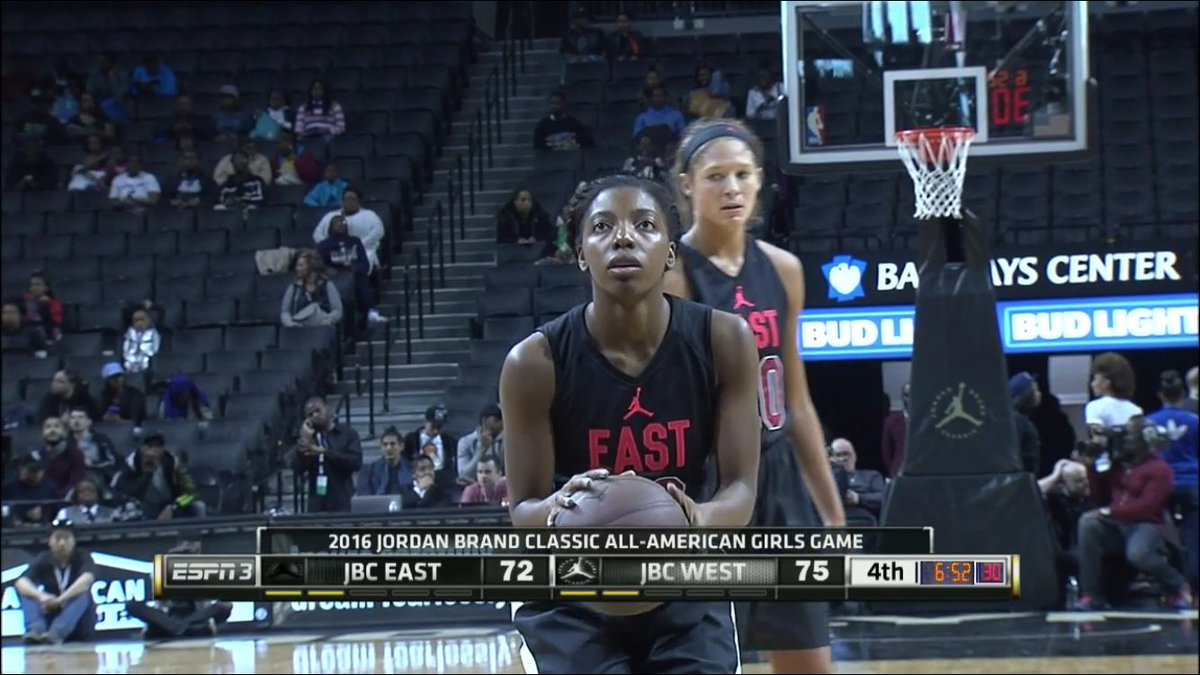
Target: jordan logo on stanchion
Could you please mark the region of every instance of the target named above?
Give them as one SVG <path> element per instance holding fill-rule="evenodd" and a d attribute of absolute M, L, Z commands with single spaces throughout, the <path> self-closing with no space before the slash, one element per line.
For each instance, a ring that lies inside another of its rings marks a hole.
<path fill-rule="evenodd" d="M 627 420 L 637 414 L 642 414 L 650 418 L 654 418 L 654 413 L 648 410 L 642 406 L 640 399 L 642 388 L 638 387 L 635 392 L 628 409 L 622 419 Z"/>
<path fill-rule="evenodd" d="M 932 408 L 938 420 L 934 427 L 942 434 L 952 439 L 960 440 L 973 436 L 984 423 L 981 417 L 986 411 L 981 397 L 964 383 L 960 381 L 956 392 L 952 386 L 944 390 L 934 400 Z M 974 414 L 968 410 L 968 402 L 973 404 Z"/>
<path fill-rule="evenodd" d="M 735 296 L 733 306 L 733 310 L 736 310 L 744 308 L 754 308 L 756 305 L 745 297 L 744 293 L 743 286 L 739 285 L 735 287 Z"/>

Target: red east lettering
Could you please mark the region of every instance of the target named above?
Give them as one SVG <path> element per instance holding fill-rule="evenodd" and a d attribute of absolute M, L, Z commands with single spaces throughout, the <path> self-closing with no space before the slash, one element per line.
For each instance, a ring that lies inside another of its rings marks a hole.
<path fill-rule="evenodd" d="M 617 455 L 613 472 L 618 474 L 631 469 L 637 473 L 642 473 L 644 469 L 641 454 L 640 454 L 631 428 L 626 426 L 621 428 L 621 432 L 618 444 Z"/>
<path fill-rule="evenodd" d="M 608 449 L 606 443 L 610 436 L 609 430 L 605 429 L 594 429 L 588 430 L 589 454 L 589 469 L 601 468 L 604 466 L 603 459 L 604 455 L 608 454 Z"/>
<path fill-rule="evenodd" d="M 757 349 L 778 348 L 781 342 L 777 318 L 778 314 L 776 310 L 763 310 L 748 313 L 747 321 L 755 335 Z"/>
<path fill-rule="evenodd" d="M 644 428 L 643 435 L 646 449 L 645 464 L 647 470 L 654 472 L 662 471 L 667 468 L 670 458 L 669 450 L 663 442 L 667 435 L 667 428 L 660 423 L 650 423 Z"/>
<path fill-rule="evenodd" d="M 691 427 L 691 420 L 675 420 L 669 422 L 667 426 L 675 435 L 676 457 L 676 467 L 684 467 L 686 463 L 686 431 Z"/>
<path fill-rule="evenodd" d="M 673 468 L 683 468 L 687 461 L 687 432 L 693 423 L 689 420 L 675 420 L 664 424 L 656 422 L 647 423 L 639 432 L 630 426 L 623 426 L 618 430 L 596 428 L 588 430 L 589 464 L 590 469 L 609 467 L 615 473 L 632 470 L 638 473 L 663 471 Z M 610 461 L 614 433 L 616 437 L 615 457 Z"/>

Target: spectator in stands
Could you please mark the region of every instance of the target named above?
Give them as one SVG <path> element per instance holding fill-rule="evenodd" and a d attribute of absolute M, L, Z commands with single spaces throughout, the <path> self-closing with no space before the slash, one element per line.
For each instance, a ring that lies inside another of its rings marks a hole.
<path fill-rule="evenodd" d="M 41 353 L 43 358 L 48 347 L 48 342 L 43 332 L 36 328 L 26 325 L 21 312 L 21 300 L 4 301 L 0 319 L 0 350 L 6 353 L 13 352 L 22 352 L 30 354 Z"/>
<path fill-rule="evenodd" d="M 216 140 L 222 142 L 233 141 L 251 132 L 252 124 L 249 113 L 242 109 L 242 105 L 238 88 L 231 84 L 224 84 L 219 89 L 218 110 L 212 114 L 212 125 L 216 134 Z"/>
<path fill-rule="evenodd" d="M 108 152 L 104 149 L 103 141 L 99 135 L 92 134 L 86 138 L 83 161 L 73 167 L 70 180 L 66 189 L 73 191 L 102 191 L 106 193 L 109 189 L 108 178 Z"/>
<path fill-rule="evenodd" d="M 1092 362 L 1090 387 L 1094 395 L 1098 397 L 1085 405 L 1085 421 L 1091 427 L 1111 427 L 1125 424 L 1130 418 L 1143 414 L 1142 408 L 1130 401 L 1135 391 L 1136 378 L 1132 367 L 1124 357 L 1114 352 L 1107 352 L 1096 357 Z"/>
<path fill-rule="evenodd" d="M 599 61 L 603 59 L 606 51 L 603 33 L 599 29 L 591 27 L 587 11 L 581 7 L 576 12 L 573 25 L 567 32 L 561 41 L 559 51 L 568 63 Z"/>
<path fill-rule="evenodd" d="M 473 504 L 507 505 L 508 499 L 506 481 L 498 467 L 495 455 L 489 455 L 480 459 L 476 466 L 476 472 L 477 480 L 465 488 L 460 501 L 464 505 Z"/>
<path fill-rule="evenodd" d="M 57 342 L 61 338 L 64 315 L 63 305 L 55 296 L 48 277 L 42 272 L 31 274 L 27 292 L 23 295 L 24 311 L 23 316 L 25 325 L 40 331 L 49 343 Z"/>
<path fill-rule="evenodd" d="M 379 267 L 379 247 L 386 234 L 384 223 L 376 212 L 362 206 L 363 194 L 359 188 L 351 186 L 343 190 L 341 210 L 328 213 L 320 220 L 313 232 L 314 242 L 318 244 L 328 236 L 330 225 L 334 217 L 340 214 L 346 218 L 350 234 L 361 239 L 367 251 L 372 271 Z"/>
<path fill-rule="evenodd" d="M 288 104 L 283 91 L 279 89 L 274 89 L 270 93 L 266 109 L 258 112 L 256 116 L 254 128 L 250 135 L 254 140 L 275 141 L 281 131 L 293 131 L 294 121 L 294 115 Z"/>
<path fill-rule="evenodd" d="M 113 145 L 108 152 L 108 159 L 106 167 L 106 184 L 110 186 L 115 178 L 126 173 L 128 166 L 128 158 L 124 151 L 124 147 L 120 145 Z"/>
<path fill-rule="evenodd" d="M 649 134 L 642 134 L 635 138 L 636 150 L 634 155 L 627 159 L 622 168 L 623 173 L 654 181 L 661 182 L 664 178 L 666 170 L 666 164 L 659 148 Z"/>
<path fill-rule="evenodd" d="M 83 525 L 111 523 L 115 518 L 116 513 L 113 508 L 99 503 L 100 491 L 100 483 L 90 478 L 85 478 L 76 485 L 73 496 L 75 503 L 59 510 L 54 520 L 69 520 Z"/>
<path fill-rule="evenodd" d="M 323 274 L 323 265 L 319 257 L 314 251 L 307 250 L 300 253 L 295 262 L 295 281 L 286 288 L 281 304 L 281 322 L 285 327 L 336 325 L 340 322 L 343 314 L 343 307 L 338 288 Z"/>
<path fill-rule="evenodd" d="M 350 235 L 346 217 L 336 214 L 331 221 L 329 236 L 317 244 L 317 252 L 324 266 L 331 271 L 339 271 L 353 274 L 356 302 L 359 308 L 367 308 L 367 320 L 372 323 L 383 323 L 387 320 L 378 312 L 375 290 L 370 277 L 370 264 L 367 251 L 360 238 Z"/>
<path fill-rule="evenodd" d="M 549 216 L 541 205 L 537 201 L 529 189 L 517 189 L 497 213 L 497 242 L 503 244 L 516 244 L 529 245 L 548 242 L 553 238 L 553 226 Z"/>
<path fill-rule="evenodd" d="M 1161 584 L 1167 596 L 1167 607 L 1180 610 L 1190 609 L 1192 604 L 1191 591 L 1184 577 L 1170 562 L 1167 553 L 1172 532 L 1164 516 L 1172 491 L 1173 477 L 1171 468 L 1154 450 L 1152 445 L 1158 441 L 1156 428 L 1138 414 L 1126 420 L 1126 434 L 1121 454 L 1112 453 L 1110 470 L 1097 472 L 1093 462 L 1087 463 L 1090 492 L 1101 508 L 1083 515 L 1079 524 L 1080 597 L 1075 608 L 1086 611 L 1099 609 L 1106 606 L 1103 590 L 1103 564 L 1106 557 L 1123 554 L 1128 563 Z"/>
<path fill-rule="evenodd" d="M 243 152 L 237 152 L 232 157 L 233 173 L 220 183 L 218 202 L 215 207 L 218 210 L 249 210 L 265 203 L 267 184 L 261 176 L 251 172 L 249 156 Z"/>
<path fill-rule="evenodd" d="M 1050 474 L 1038 480 L 1038 485 L 1044 500 L 1046 515 L 1051 525 L 1057 546 L 1058 567 L 1061 577 L 1078 576 L 1078 527 L 1081 516 L 1095 508 L 1090 498 L 1086 466 L 1068 459 L 1060 459 Z"/>
<path fill-rule="evenodd" d="M 640 32 L 632 30 L 632 22 L 628 11 L 621 11 L 616 18 L 616 29 L 608 41 L 610 49 L 610 58 L 617 61 L 635 61 L 646 57 L 648 50 L 649 42 Z"/>
<path fill-rule="evenodd" d="M 662 79 L 661 74 L 656 65 L 650 65 L 647 70 L 639 97 L 639 105 L 644 109 L 649 107 L 652 99 L 654 90 L 660 86 L 670 99 L 669 91 Z"/>
<path fill-rule="evenodd" d="M 265 185 L 270 185 L 272 181 L 272 170 L 270 158 L 259 152 L 256 142 L 250 139 L 245 139 L 240 146 L 240 153 L 246 156 L 248 163 L 248 172 L 262 179 Z M 223 185 L 235 172 L 234 159 L 238 153 L 230 153 L 221 158 L 218 162 L 213 173 L 213 180 L 216 185 Z"/>
<path fill-rule="evenodd" d="M 103 109 L 114 110 L 123 110 L 128 109 L 123 102 L 131 90 L 128 72 L 123 68 L 117 66 L 111 53 L 103 53 L 98 56 L 96 67 L 88 76 L 86 87 L 87 92 L 97 99 Z"/>
<path fill-rule="evenodd" d="M 348 186 L 348 182 L 339 177 L 336 163 L 331 162 L 326 165 L 324 173 L 324 180 L 316 184 L 309 192 L 304 199 L 304 204 L 313 207 L 334 207 L 341 208 L 343 195 Z"/>
<path fill-rule="evenodd" d="M 1200 367 L 1193 367 L 1187 371 L 1187 377 L 1188 395 L 1184 402 L 1182 407 L 1186 410 L 1190 412 L 1196 413 L 1200 412 Z"/>
<path fill-rule="evenodd" d="M 112 440 L 103 434 L 92 431 L 93 420 L 88 410 L 75 408 L 68 412 L 66 419 L 72 442 L 83 454 L 87 473 L 97 478 L 105 485 L 111 481 L 116 472 L 118 455 Z"/>
<path fill-rule="evenodd" d="M 73 371 L 59 370 L 53 375 L 47 392 L 41 401 L 38 412 L 39 419 L 44 419 L 52 417 L 59 418 L 65 416 L 70 410 L 78 408 L 89 411 L 91 415 L 95 409 L 93 402 L 88 391 L 87 385 L 79 373 Z"/>
<path fill-rule="evenodd" d="M 714 71 L 709 65 L 701 64 L 696 67 L 693 87 L 687 97 L 686 106 L 689 117 L 696 119 L 729 117 L 733 115 L 733 106 L 730 100 L 729 88 L 721 71 Z"/>
<path fill-rule="evenodd" d="M 62 497 L 85 477 L 86 469 L 85 457 L 68 434 L 61 415 L 54 415 L 42 419 L 42 446 L 29 453 L 35 458 L 43 462 L 45 466 L 46 476 L 57 488 L 57 496 Z"/>
<path fill-rule="evenodd" d="M 272 159 L 272 164 L 274 183 L 280 185 L 301 185 L 316 182 L 320 174 L 319 164 L 313 155 L 305 151 L 303 145 L 296 143 L 294 134 L 290 131 L 280 130 L 275 155 Z"/>
<path fill-rule="evenodd" d="M 57 645 L 67 641 L 87 640 L 94 629 L 96 614 L 91 591 L 95 576 L 95 569 L 90 552 L 76 546 L 72 521 L 54 521 L 48 540 L 48 549 L 35 557 L 14 585 L 19 595 L 26 628 L 24 639 L 25 644 L 46 644 Z"/>
<path fill-rule="evenodd" d="M 28 138 L 21 142 L 20 149 L 15 155 L 9 170 L 6 183 L 9 188 L 22 192 L 49 191 L 58 188 L 58 169 L 41 144 L 36 140 Z"/>
<path fill-rule="evenodd" d="M 348 425 L 341 425 L 330 415 L 324 399 L 315 396 L 306 402 L 304 410 L 305 417 L 293 456 L 293 469 L 299 474 L 306 474 L 309 494 L 308 512 L 349 512 L 354 489 L 353 474 L 362 466 L 362 448 L 358 433 Z"/>
<path fill-rule="evenodd" d="M 294 131 L 302 138 L 317 136 L 333 137 L 343 134 L 346 130 L 345 114 L 342 107 L 332 96 L 332 91 L 325 81 L 319 79 L 314 81 L 310 87 L 308 100 L 297 109 L 294 124 Z"/>
<path fill-rule="evenodd" d="M 31 109 L 18 120 L 16 132 L 17 136 L 38 141 L 44 143 L 55 143 L 67 141 L 66 127 L 52 114 L 53 98 L 49 93 L 39 89 L 34 89 L 31 93 Z"/>
<path fill-rule="evenodd" d="M 116 139 L 116 127 L 106 116 L 93 95 L 85 92 L 81 96 L 79 102 L 79 108 L 76 114 L 65 123 L 68 134 L 71 138 L 84 138 L 96 135 L 100 137 L 105 141 L 110 142 Z"/>
<path fill-rule="evenodd" d="M 881 447 L 881 453 L 884 466 L 889 478 L 894 478 L 900 474 L 905 456 L 911 387 L 910 383 L 904 383 L 901 392 L 902 410 L 892 412 L 884 419 Z"/>
<path fill-rule="evenodd" d="M 660 146 L 666 146 L 675 142 L 679 139 L 685 126 L 685 121 L 681 112 L 675 107 L 669 103 L 666 92 L 661 85 L 652 90 L 650 102 L 650 107 L 639 114 L 636 119 L 632 136 L 637 137 L 643 134 L 648 134 L 654 142 Z"/>
<path fill-rule="evenodd" d="M 391 427 L 380 437 L 381 458 L 367 465 L 359 472 L 357 482 L 357 495 L 399 495 L 404 486 L 411 484 L 413 478 L 407 462 L 402 457 L 402 443 L 401 434 L 395 427 Z"/>
<path fill-rule="evenodd" d="M 165 420 L 196 419 L 204 421 L 213 419 L 212 406 L 208 395 L 196 385 L 190 376 L 180 374 L 176 374 L 171 376 L 167 383 L 165 393 L 161 400 L 159 417 Z"/>
<path fill-rule="evenodd" d="M 756 76 L 756 85 L 747 93 L 746 106 L 746 118 L 752 120 L 776 120 L 777 105 L 784 92 L 773 71 L 766 67 L 760 67 Z"/>
<path fill-rule="evenodd" d="M 126 382 L 125 372 L 119 362 L 109 362 L 102 367 L 103 386 L 99 409 L 105 422 L 131 423 L 138 427 L 142 425 L 146 412 L 145 395 L 140 389 Z"/>
<path fill-rule="evenodd" d="M 482 409 L 479 416 L 479 424 L 476 429 L 459 440 L 457 446 L 457 464 L 460 482 L 468 483 L 476 479 L 476 465 L 488 458 L 493 460 L 502 475 L 504 467 L 504 447 L 502 414 L 498 405 L 490 404 Z"/>
<path fill-rule="evenodd" d="M 1041 394 L 1036 377 L 1027 372 L 1019 372 L 1011 377 L 1009 383 L 1010 399 L 1014 407 L 1013 416 L 1017 436 L 1020 459 L 1024 470 L 1036 475 L 1040 467 L 1041 440 L 1037 429 L 1028 417 L 1041 404 Z"/>
<path fill-rule="evenodd" d="M 211 140 L 215 133 L 210 119 L 196 113 L 193 106 L 193 101 L 190 95 L 184 94 L 177 97 L 172 115 L 164 121 L 164 126 L 158 135 L 163 139 L 168 139 L 177 142 L 184 138 L 189 137 L 195 140 Z"/>
<path fill-rule="evenodd" d="M 140 155 L 130 155 L 125 171 L 112 179 L 109 194 L 110 203 L 114 209 L 140 213 L 157 204 L 161 196 L 161 188 L 155 176 L 143 170 Z"/>
<path fill-rule="evenodd" d="M 847 488 L 843 493 L 843 501 L 848 521 L 855 521 L 861 524 L 877 524 L 880 516 L 886 485 L 884 477 L 877 471 L 856 469 L 857 455 L 854 447 L 846 438 L 836 438 L 830 444 L 831 461 L 845 471 L 848 480 Z"/>
<path fill-rule="evenodd" d="M 177 173 L 166 182 L 166 194 L 172 207 L 183 209 L 195 209 L 207 202 L 214 200 L 216 192 L 216 187 L 205 173 L 200 169 L 198 152 L 191 150 L 181 154 L 177 162 Z"/>
<path fill-rule="evenodd" d="M 139 449 L 129 455 L 114 482 L 113 487 L 119 498 L 136 504 L 145 518 L 163 520 L 179 517 L 203 517 L 206 513 L 206 505 L 198 498 L 196 485 L 186 468 L 172 452 L 168 452 L 163 434 L 151 433 L 144 438 Z"/>
<path fill-rule="evenodd" d="M 65 126 L 78 115 L 80 108 L 80 103 L 75 90 L 69 87 L 63 86 L 55 86 L 50 89 L 54 94 L 54 100 L 51 110 L 55 117 Z"/>
<path fill-rule="evenodd" d="M 410 484 L 403 486 L 401 493 L 402 509 L 447 507 L 453 504 L 451 495 L 444 485 L 437 481 L 434 461 L 430 456 L 422 455 L 415 458 L 412 463 L 413 469 L 413 479 Z"/>
<path fill-rule="evenodd" d="M 130 315 L 130 325 L 124 335 L 123 346 L 124 367 L 126 371 L 136 373 L 142 372 L 148 369 L 154 356 L 158 353 L 161 346 L 161 336 L 154 325 L 150 310 L 144 306 L 134 308 Z"/>
<path fill-rule="evenodd" d="M 1186 558 L 1185 569 L 1190 570 L 1189 581 L 1193 587 L 1197 587 L 1197 574 L 1200 558 L 1200 498 L 1198 494 L 1198 475 L 1200 468 L 1198 461 L 1198 445 L 1200 441 L 1200 418 L 1183 408 L 1188 395 L 1182 376 L 1175 369 L 1161 373 L 1158 394 L 1163 406 L 1160 410 L 1147 416 L 1147 420 L 1163 430 L 1169 444 L 1161 453 L 1172 469 L 1174 477 L 1172 504 L 1181 517 L 1180 527 Z"/>
<path fill-rule="evenodd" d="M 19 525 L 37 525 L 44 522 L 47 509 L 60 500 L 60 491 L 55 483 L 46 476 L 46 462 L 37 455 L 30 453 L 17 458 L 15 463 L 16 476 L 5 482 L 0 492 L 5 503 L 10 506 L 13 523 Z"/>
<path fill-rule="evenodd" d="M 131 93 L 135 96 L 173 97 L 177 95 L 179 91 L 175 73 L 162 60 L 161 54 L 151 53 L 146 56 L 142 64 L 135 69 L 132 75 L 133 88 Z"/>
<path fill-rule="evenodd" d="M 590 129 L 579 120 L 563 110 L 566 100 L 565 94 L 556 91 L 549 98 L 549 114 L 541 119 L 535 128 L 533 143 L 536 150 L 575 150 L 582 147 L 594 147 L 594 142 Z"/>

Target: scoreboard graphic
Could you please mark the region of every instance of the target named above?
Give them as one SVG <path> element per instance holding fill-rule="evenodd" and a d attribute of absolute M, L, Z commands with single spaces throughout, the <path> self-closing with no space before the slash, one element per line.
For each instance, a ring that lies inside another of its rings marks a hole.
<path fill-rule="evenodd" d="M 1010 600 L 1020 596 L 1020 558 L 1014 555 L 934 555 L 932 535 L 929 529 L 885 528 L 843 530 L 831 539 L 829 530 L 788 530 L 766 529 L 719 531 L 572 530 L 569 539 L 547 530 L 439 530 L 437 537 L 418 530 L 320 530 L 313 528 L 261 529 L 258 553 L 243 555 L 159 555 L 154 562 L 154 589 L 156 598 L 286 601 L 302 599 L 508 601 L 708 601 L 722 599 L 749 601 L 813 601 Z"/>

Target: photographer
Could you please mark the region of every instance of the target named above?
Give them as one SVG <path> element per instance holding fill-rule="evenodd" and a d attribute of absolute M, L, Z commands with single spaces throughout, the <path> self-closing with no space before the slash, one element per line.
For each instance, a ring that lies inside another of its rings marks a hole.
<path fill-rule="evenodd" d="M 1161 374 L 1158 394 L 1163 404 L 1163 408 L 1146 418 L 1165 431 L 1168 445 L 1163 452 L 1163 458 L 1171 467 L 1174 473 L 1172 504 L 1182 517 L 1181 528 L 1183 544 L 1188 559 L 1185 569 L 1189 571 L 1191 587 L 1196 588 L 1200 529 L 1200 518 L 1198 512 L 1198 443 L 1200 436 L 1200 417 L 1184 408 L 1187 397 L 1187 391 L 1183 379 L 1177 371 L 1171 369 Z"/>
<path fill-rule="evenodd" d="M 292 460 L 293 469 L 299 474 L 307 473 L 309 489 L 308 512 L 346 512 L 350 510 L 351 497 L 354 493 L 354 474 L 362 466 L 362 451 L 360 438 L 356 431 L 349 426 L 336 424 L 329 414 L 325 401 L 320 397 L 312 397 L 306 402 L 304 410 L 305 416 Z"/>
<path fill-rule="evenodd" d="M 1074 608 L 1084 611 L 1103 609 L 1106 605 L 1104 598 L 1103 566 L 1105 557 L 1122 553 L 1130 565 L 1161 583 L 1167 595 L 1168 606 L 1178 610 L 1190 608 L 1192 600 L 1190 589 L 1180 572 L 1171 565 L 1166 551 L 1174 532 L 1164 518 L 1174 479 L 1171 467 L 1154 451 L 1160 440 L 1158 428 L 1150 424 L 1142 416 L 1134 416 L 1127 425 L 1106 428 L 1102 433 L 1103 443 L 1082 444 L 1081 453 L 1086 456 L 1090 491 L 1096 503 L 1106 505 L 1080 518 L 1078 538 L 1081 596 Z"/>

